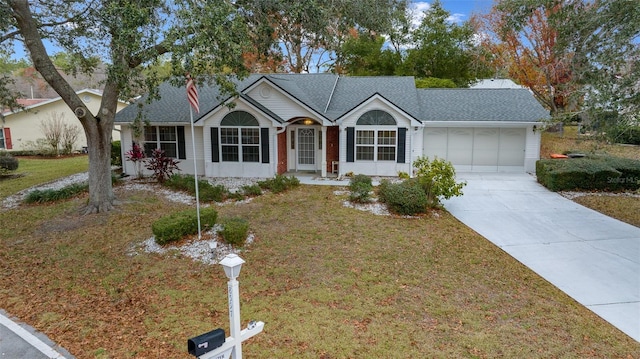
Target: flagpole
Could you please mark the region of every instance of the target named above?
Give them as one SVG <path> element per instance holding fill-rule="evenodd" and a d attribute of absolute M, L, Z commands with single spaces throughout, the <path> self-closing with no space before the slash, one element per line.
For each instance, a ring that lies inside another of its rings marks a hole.
<path fill-rule="evenodd" d="M 197 214 L 198 232 L 198 240 L 201 240 L 201 227 L 200 210 L 199 195 L 198 176 L 196 154 L 196 150 L 194 130 L 193 113 L 191 106 L 189 106 L 190 113 L 191 133 L 191 139 L 193 150 L 194 172 L 195 187 L 196 205 Z"/>

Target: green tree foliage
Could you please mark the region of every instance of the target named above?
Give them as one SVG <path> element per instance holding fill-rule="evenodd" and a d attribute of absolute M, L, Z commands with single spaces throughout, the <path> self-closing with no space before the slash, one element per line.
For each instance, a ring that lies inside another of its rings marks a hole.
<path fill-rule="evenodd" d="M 460 196 L 463 194 L 462 189 L 466 184 L 466 182 L 456 182 L 455 175 L 455 170 L 452 164 L 448 161 L 436 158 L 430 161 L 428 157 L 419 157 L 414 163 L 414 172 L 417 179 L 427 195 L 429 206 L 436 207 L 442 199 L 449 199 L 455 196 Z"/>
<path fill-rule="evenodd" d="M 200 81 L 215 81 L 230 93 L 234 90 L 229 75 L 243 73 L 242 54 L 249 48 L 247 23 L 244 18 L 246 11 L 231 1 L 173 1 L 145 0 L 140 1 L 122 0 L 87 2 L 83 0 L 55 0 L 43 2 L 30 2 L 18 0 L 0 2 L 0 48 L 8 54 L 17 43 L 25 44 L 34 67 L 76 115 L 86 134 L 89 150 L 89 198 L 86 213 L 107 211 L 112 208 L 115 199 L 112 188 L 110 172 L 110 144 L 118 98 L 130 98 L 146 92 L 151 94 L 150 99 L 157 98 L 158 84 L 167 76 L 160 73 L 162 55 L 170 56 L 172 66 L 170 74 L 175 84 L 183 84 L 185 71 Z M 52 43 L 65 51 L 64 65 L 79 72 L 91 72 L 96 66 L 95 58 L 100 58 L 107 66 L 103 95 L 98 114 L 94 116 L 77 95 L 69 82 L 62 77 L 46 50 L 43 39 Z M 0 81 L 0 88 L 6 90 L 6 84 Z"/>
<path fill-rule="evenodd" d="M 548 49 L 551 55 L 563 59 L 565 68 L 570 69 L 571 100 L 579 106 L 578 110 L 593 118 L 602 113 L 616 112 L 629 124 L 637 123 L 640 109 L 640 7 L 636 1 L 622 0 L 596 0 L 587 2 L 579 0 L 502 0 L 497 3 L 496 8 L 507 15 L 502 26 L 506 30 L 519 32 L 526 28 L 531 14 L 542 9 L 546 13 L 546 25 L 554 31 L 555 39 Z"/>
<path fill-rule="evenodd" d="M 470 81 L 476 78 L 476 74 L 472 72 L 473 66 L 472 50 L 474 46 L 472 39 L 474 35 L 472 27 L 467 23 L 460 25 L 447 21 L 451 14 L 443 8 L 440 1 L 435 1 L 425 15 L 420 25 L 412 34 L 412 40 L 416 47 L 407 50 L 407 57 L 405 61 L 403 74 L 412 75 L 419 77 L 432 77 L 451 80 L 459 87 L 466 87 Z"/>
<path fill-rule="evenodd" d="M 402 63 L 402 54 L 391 49 L 384 48 L 385 38 L 380 36 L 365 34 L 356 34 L 355 36 L 348 38 L 342 46 L 340 51 L 341 55 L 334 67 L 336 72 L 345 73 L 355 76 L 388 76 L 395 75 L 398 65 Z"/>
<path fill-rule="evenodd" d="M 454 88 L 458 87 L 455 82 L 449 79 L 443 79 L 431 77 L 425 78 L 419 78 L 415 80 L 416 86 L 418 88 Z"/>
<path fill-rule="evenodd" d="M 335 54 L 340 48 L 352 28 L 356 28 L 364 32 L 372 31 L 385 34 L 391 30 L 392 21 L 398 13 L 403 13 L 407 5 L 407 0 L 333 0 L 329 1 L 307 0 L 290 1 L 286 0 L 240 0 L 236 2 L 246 10 L 245 17 L 251 28 L 254 42 L 270 45 L 271 54 L 280 54 L 285 61 L 286 70 L 296 73 L 319 71 L 335 59 Z"/>

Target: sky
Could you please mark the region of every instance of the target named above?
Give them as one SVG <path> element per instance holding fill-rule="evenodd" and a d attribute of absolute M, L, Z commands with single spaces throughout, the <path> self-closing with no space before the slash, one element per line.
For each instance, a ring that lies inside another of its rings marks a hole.
<path fill-rule="evenodd" d="M 441 4 L 445 10 L 451 13 L 450 21 L 460 23 L 469 20 L 469 19 L 473 13 L 487 13 L 493 4 L 494 0 L 441 0 Z M 430 5 L 434 1 L 412 1 L 412 6 L 419 13 L 429 9 Z"/>
<path fill-rule="evenodd" d="M 440 0 L 444 9 L 451 13 L 450 22 L 461 23 L 468 20 L 473 13 L 485 13 L 489 11 L 494 1 L 495 0 Z M 416 10 L 415 13 L 419 15 L 429 8 L 433 1 L 434 0 L 429 0 L 427 1 L 412 1 L 411 7 Z M 17 59 L 25 58 L 28 56 L 19 44 L 15 49 L 16 51 L 12 58 Z M 49 43 L 45 43 L 50 56 L 53 55 L 60 50 L 58 50 Z M 414 24 L 419 25 L 421 17 L 414 19 Z"/>

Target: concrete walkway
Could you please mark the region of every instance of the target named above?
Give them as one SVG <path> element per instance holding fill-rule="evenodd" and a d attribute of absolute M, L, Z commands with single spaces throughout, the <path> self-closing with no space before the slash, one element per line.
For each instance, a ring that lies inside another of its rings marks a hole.
<path fill-rule="evenodd" d="M 24 324 L 19 324 L 15 321 L 9 318 L 8 314 L 0 309 L 0 358 L 21 359 L 74 359 L 67 351 L 53 343 L 45 336 L 41 333 L 37 332 L 31 327 Z"/>
<path fill-rule="evenodd" d="M 577 204 L 539 185 L 532 175 L 502 173 L 496 174 L 460 173 L 458 179 L 467 181 L 463 196 L 444 201 L 445 208 L 463 223 L 467 225 L 579 302 L 634 339 L 640 342 L 640 228 L 619 221 Z"/>

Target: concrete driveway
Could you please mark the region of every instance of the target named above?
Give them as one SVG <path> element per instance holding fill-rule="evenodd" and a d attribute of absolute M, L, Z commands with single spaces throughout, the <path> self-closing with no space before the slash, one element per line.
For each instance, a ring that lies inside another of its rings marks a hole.
<path fill-rule="evenodd" d="M 636 340 L 640 342 L 640 228 L 619 221 L 577 204 L 539 185 L 533 176 L 528 174 L 496 173 L 487 174 L 473 173 L 459 173 L 458 180 L 467 180 L 463 196 L 444 201 L 445 208 L 458 219 L 595 313 Z"/>

